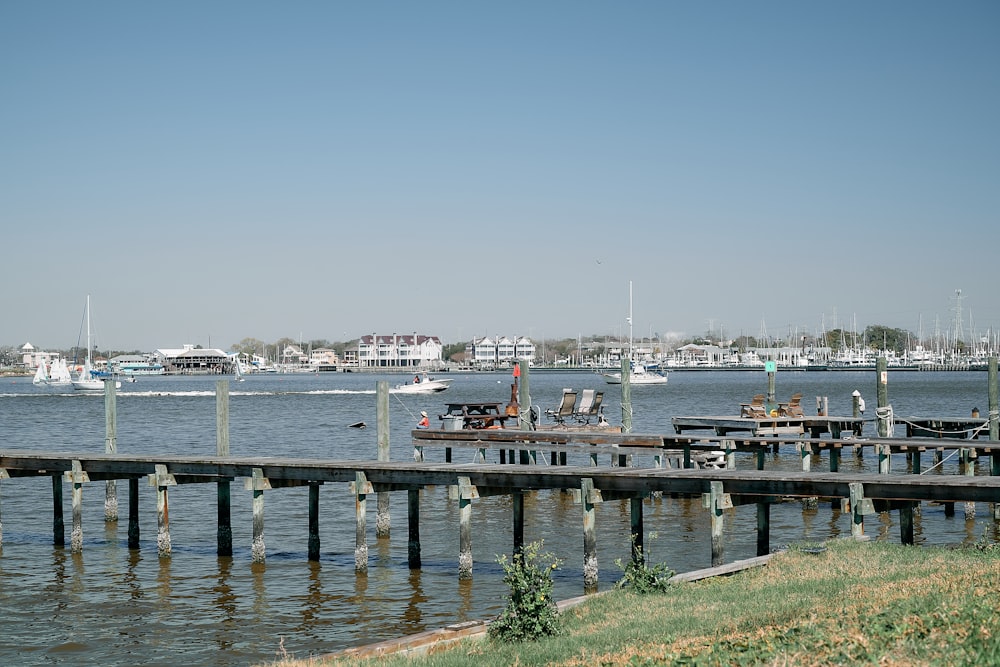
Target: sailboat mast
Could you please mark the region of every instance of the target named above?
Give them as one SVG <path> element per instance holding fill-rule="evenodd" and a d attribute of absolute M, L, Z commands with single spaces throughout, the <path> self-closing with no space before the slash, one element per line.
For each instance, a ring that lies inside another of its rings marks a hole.
<path fill-rule="evenodd" d="M 86 310 L 87 340 L 87 355 L 86 357 L 88 370 L 92 368 L 91 347 L 91 335 L 90 312 L 90 294 L 87 295 Z"/>
<path fill-rule="evenodd" d="M 633 313 L 632 306 L 633 308 L 632 291 L 632 281 L 629 281 L 629 309 L 627 322 L 629 326 L 629 358 L 632 362 L 633 352 Z"/>

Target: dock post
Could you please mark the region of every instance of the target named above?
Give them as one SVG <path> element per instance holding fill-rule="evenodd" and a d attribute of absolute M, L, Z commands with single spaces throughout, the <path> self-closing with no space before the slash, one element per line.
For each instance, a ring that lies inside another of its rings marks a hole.
<path fill-rule="evenodd" d="M 901 543 L 904 545 L 914 545 L 914 531 L 913 516 L 915 503 L 911 502 L 905 502 L 899 507 L 900 519 L 900 527 Z"/>
<path fill-rule="evenodd" d="M 736 459 L 735 455 L 736 451 L 736 444 L 734 440 L 730 439 L 726 439 L 722 443 L 725 454 L 726 468 L 732 470 L 736 469 Z"/>
<path fill-rule="evenodd" d="M 0 513 L 0 553 L 2 553 L 3 539 L 3 535 L 2 526 L 3 528 L 2 519 L 2 513 Z M 0 480 L 7 479 L 9 478 L 9 474 L 5 468 L 0 468 Z"/>
<path fill-rule="evenodd" d="M 989 413 L 989 433 L 990 440 L 995 441 L 1000 440 L 1000 390 L 998 390 L 998 359 L 996 355 L 989 357 L 988 364 L 988 391 Z"/>
<path fill-rule="evenodd" d="M 891 466 L 891 450 L 890 445 L 878 443 L 875 447 L 878 459 L 878 468 L 880 474 L 889 474 Z"/>
<path fill-rule="evenodd" d="M 583 564 L 584 588 L 586 593 L 596 592 L 598 585 L 598 564 L 596 544 L 596 519 L 595 504 L 599 501 L 600 491 L 594 488 L 593 478 L 582 478 L 581 483 L 581 501 L 584 511 L 584 555 Z"/>
<path fill-rule="evenodd" d="M 877 390 L 877 432 L 878 436 L 883 438 L 890 437 L 889 428 L 889 417 L 887 411 L 889 405 L 888 400 L 887 384 L 888 380 L 887 359 L 882 355 L 876 358 Z"/>
<path fill-rule="evenodd" d="M 129 499 L 129 516 L 128 521 L 127 544 L 129 549 L 139 549 L 140 533 L 139 510 L 139 481 L 137 477 L 133 477 L 128 479 Z"/>
<path fill-rule="evenodd" d="M 62 548 L 65 544 L 65 536 L 63 511 L 63 477 L 59 474 L 54 474 L 51 476 L 53 497 L 53 544 Z"/>
<path fill-rule="evenodd" d="M 804 472 L 810 472 L 811 468 L 811 448 L 808 443 L 800 442 L 796 442 L 796 448 L 801 460 L 801 470 Z"/>
<path fill-rule="evenodd" d="M 252 495 L 252 529 L 251 562 L 262 563 L 266 561 L 266 547 L 264 537 L 264 490 L 270 487 L 268 481 L 264 476 L 261 468 L 254 467 L 252 471 L 252 477 L 248 480 Z"/>
<path fill-rule="evenodd" d="M 962 466 L 965 476 L 972 477 L 975 473 L 975 450 L 970 448 L 962 448 L 960 453 Z M 964 511 L 966 521 L 975 519 L 975 502 L 964 502 Z"/>
<path fill-rule="evenodd" d="M 630 433 L 632 429 L 632 409 L 630 380 L 631 360 L 622 355 L 621 364 L 621 398 L 622 420 L 622 433 Z"/>
<path fill-rule="evenodd" d="M 78 460 L 72 460 L 72 470 L 66 472 L 66 481 L 72 484 L 72 513 L 71 552 L 77 553 L 82 552 L 83 541 L 82 518 L 82 488 L 84 483 L 90 481 L 87 473 L 82 470 L 82 463 Z"/>
<path fill-rule="evenodd" d="M 921 474 L 921 452 L 919 448 L 912 451 L 911 462 L 911 474 Z"/>
<path fill-rule="evenodd" d="M 711 524 L 711 553 L 712 567 L 723 565 L 723 545 L 724 509 L 732 507 L 731 497 L 724 493 L 722 481 L 711 481 L 710 486 L 710 493 L 705 495 L 703 500 L 710 512 Z"/>
<path fill-rule="evenodd" d="M 517 362 L 519 369 L 519 378 L 514 378 L 517 384 L 518 396 L 518 428 L 521 430 L 533 430 L 530 411 L 531 407 L 530 389 L 529 366 L 527 361 L 522 360 Z M 525 406 L 523 409 L 519 406 Z"/>
<path fill-rule="evenodd" d="M 420 489 L 408 489 L 407 493 L 408 499 L 408 565 L 409 569 L 420 569 L 422 564 L 421 561 L 421 549 L 419 528 L 420 508 Z"/>
<path fill-rule="evenodd" d="M 871 500 L 864 497 L 863 483 L 849 483 L 849 497 L 850 509 L 852 513 L 852 522 L 851 531 L 852 537 L 857 539 L 864 537 L 864 515 L 874 513 L 873 504 Z"/>
<path fill-rule="evenodd" d="M 472 528 L 471 524 L 472 510 L 472 500 L 478 497 L 478 491 L 471 481 L 469 477 L 458 477 L 459 508 L 459 519 L 460 523 L 459 530 L 460 549 L 459 556 L 459 580 L 472 579 L 473 569 L 472 540 Z"/>
<path fill-rule="evenodd" d="M 356 505 L 356 534 L 355 557 L 355 572 L 360 573 L 366 573 L 368 569 L 368 550 L 366 532 L 366 497 L 373 489 L 364 472 L 358 471 L 355 474 L 355 481 L 351 483 L 351 491 L 355 495 Z"/>
<path fill-rule="evenodd" d="M 830 446 L 829 455 L 829 466 L 830 472 L 839 472 L 839 467 L 841 451 L 841 446 L 836 443 Z"/>
<path fill-rule="evenodd" d="M 307 557 L 309 561 L 319 561 L 321 543 L 319 531 L 319 489 L 321 482 L 311 481 L 308 484 L 309 489 L 308 510 L 308 543 L 307 547 L 308 553 Z"/>
<path fill-rule="evenodd" d="M 222 557 L 229 557 L 233 556 L 231 513 L 231 488 L 229 479 L 220 479 L 217 483 L 217 556 Z M 229 380 L 219 380 L 216 384 L 216 415 L 217 457 L 228 457 L 230 453 L 229 402 Z"/>
<path fill-rule="evenodd" d="M 377 381 L 377 461 L 386 462 L 390 460 L 389 386 L 387 381 Z M 390 492 L 380 490 L 377 494 L 376 530 L 376 538 L 388 537 L 390 533 L 391 522 L 390 513 Z"/>
<path fill-rule="evenodd" d="M 523 553 L 524 541 L 524 493 L 520 490 L 515 490 L 512 494 L 512 510 L 513 532 L 513 553 L 515 557 L 519 557 Z"/>
<path fill-rule="evenodd" d="M 106 428 L 105 453 L 114 454 L 117 450 L 117 425 L 116 402 L 116 392 L 115 379 L 104 379 L 105 395 L 105 406 Z M 116 479 L 106 480 L 105 501 L 105 522 L 117 522 L 119 517 Z"/>
<path fill-rule="evenodd" d="M 167 487 L 176 485 L 176 480 L 174 476 L 168 473 L 166 465 L 156 464 L 154 468 L 155 472 L 149 476 L 149 484 L 157 488 L 157 522 L 158 526 L 157 543 L 158 557 L 167 558 L 171 556 L 171 542 L 169 530 L 169 508 Z"/>
<path fill-rule="evenodd" d="M 770 502 L 756 502 L 757 510 L 757 549 L 756 556 L 762 556 L 766 555 L 770 552 L 769 541 L 770 517 Z"/>
<path fill-rule="evenodd" d="M 632 562 L 641 567 L 645 563 L 644 544 L 643 503 L 643 498 L 640 496 L 630 498 L 630 525 L 632 548 Z"/>

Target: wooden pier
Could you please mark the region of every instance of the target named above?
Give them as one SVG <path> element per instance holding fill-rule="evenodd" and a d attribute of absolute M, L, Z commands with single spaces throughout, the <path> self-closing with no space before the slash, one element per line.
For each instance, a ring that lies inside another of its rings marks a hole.
<path fill-rule="evenodd" d="M 901 542 L 913 544 L 913 509 L 922 502 L 993 503 L 995 515 L 1000 504 L 1000 443 L 997 439 L 960 441 L 946 438 L 862 439 L 855 437 L 805 438 L 805 419 L 801 434 L 752 432 L 748 435 L 637 434 L 610 430 L 525 430 L 503 429 L 413 430 L 411 435 L 416 461 L 389 460 L 388 382 L 376 385 L 378 460 L 341 460 L 230 456 L 228 442 L 228 383 L 217 383 L 217 456 L 129 455 L 116 451 L 116 417 L 113 384 L 106 383 L 107 434 L 104 454 L 0 449 L 0 490 L 35 479 L 51 484 L 53 508 L 53 543 L 65 545 L 63 487 L 68 484 L 72 500 L 71 551 L 83 550 L 83 496 L 95 482 L 105 482 L 105 520 L 117 520 L 116 481 L 125 480 L 128 488 L 128 548 L 139 549 L 140 483 L 144 481 L 156 491 L 157 549 L 160 558 L 170 558 L 169 494 L 188 484 L 216 484 L 218 497 L 216 535 L 219 556 L 232 556 L 231 483 L 240 480 L 251 494 L 253 528 L 251 550 L 252 561 L 265 561 L 264 506 L 266 496 L 283 488 L 308 486 L 308 559 L 319 560 L 321 540 L 319 498 L 323 486 L 345 485 L 355 508 L 355 568 L 364 572 L 368 565 L 367 499 L 377 493 L 376 536 L 389 537 L 388 494 L 407 492 L 408 564 L 420 568 L 420 491 L 433 486 L 446 486 L 459 506 L 458 577 L 472 577 L 472 511 L 476 499 L 499 495 L 511 496 L 511 537 L 514 553 L 522 549 L 525 524 L 524 494 L 542 490 L 570 491 L 582 510 L 584 590 L 597 590 L 596 505 L 611 500 L 629 500 L 633 559 L 643 558 L 643 500 L 653 494 L 701 496 L 711 531 L 711 565 L 722 565 L 724 511 L 748 503 L 757 507 L 757 554 L 770 553 L 770 505 L 792 499 L 832 499 L 851 515 L 851 535 L 863 537 L 865 516 L 880 512 L 899 510 Z M 837 463 L 842 447 L 873 447 L 879 455 L 879 474 L 839 473 Z M 960 453 L 964 475 L 919 475 L 921 451 Z M 763 471 L 765 451 L 793 443 L 802 457 L 802 471 Z M 698 468 L 698 457 L 721 451 L 727 469 Z M 899 452 L 907 455 L 909 473 L 890 474 L 889 457 Z M 830 453 L 830 473 L 813 472 L 811 459 L 823 450 Z M 737 452 L 754 452 L 757 469 L 735 470 Z M 451 448 L 473 449 L 474 460 L 462 464 L 449 461 Z M 426 462 L 423 450 L 433 447 L 446 449 L 446 462 Z M 989 475 L 975 475 L 974 462 L 984 456 L 993 459 Z M 585 454 L 586 465 L 568 465 L 569 454 Z M 501 464 L 486 463 L 489 449 L 501 452 Z M 633 462 L 648 458 L 645 468 Z M 548 463 L 537 453 L 549 452 Z"/>

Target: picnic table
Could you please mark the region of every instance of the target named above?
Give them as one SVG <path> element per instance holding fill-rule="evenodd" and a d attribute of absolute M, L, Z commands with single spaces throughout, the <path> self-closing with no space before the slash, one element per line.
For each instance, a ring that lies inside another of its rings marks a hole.
<path fill-rule="evenodd" d="M 466 429 L 504 428 L 505 421 L 511 417 L 505 413 L 502 403 L 494 402 L 477 402 L 473 403 L 446 403 L 447 411 L 438 417 L 446 424 L 455 423 L 456 427 Z"/>

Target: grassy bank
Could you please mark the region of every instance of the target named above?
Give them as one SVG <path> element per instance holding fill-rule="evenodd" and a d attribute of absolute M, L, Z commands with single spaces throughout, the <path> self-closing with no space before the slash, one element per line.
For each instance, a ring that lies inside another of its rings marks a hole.
<path fill-rule="evenodd" d="M 766 566 L 727 577 L 673 586 L 667 593 L 640 596 L 621 590 L 598 596 L 560 615 L 561 635 L 524 644 L 496 644 L 485 638 L 467 640 L 439 648 L 424 656 L 391 655 L 376 660 L 340 659 L 277 662 L 283 667 L 333 665 L 425 665 L 429 666 L 586 665 L 856 665 L 1000 665 L 1000 548 L 953 549 L 903 546 L 894 544 L 837 540 L 819 554 L 795 549 L 777 556 Z"/>

